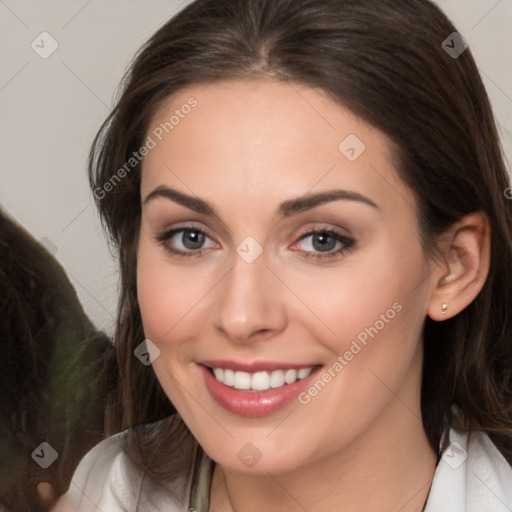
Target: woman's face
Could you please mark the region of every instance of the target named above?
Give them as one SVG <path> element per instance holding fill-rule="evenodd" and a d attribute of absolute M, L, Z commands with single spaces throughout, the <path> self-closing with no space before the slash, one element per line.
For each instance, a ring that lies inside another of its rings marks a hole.
<path fill-rule="evenodd" d="M 319 91 L 302 85 L 268 81 L 235 81 L 193 86 L 174 95 L 153 119 L 146 140 L 148 150 L 143 165 L 141 191 L 142 208 L 137 275 L 138 296 L 146 338 L 159 348 L 153 366 L 161 385 L 198 441 L 212 459 L 233 470 L 259 473 L 286 471 L 361 445 L 363 439 L 382 439 L 407 416 L 418 422 L 422 355 L 421 330 L 434 284 L 420 244 L 414 197 L 395 171 L 393 149 L 382 132 L 360 120 Z"/>

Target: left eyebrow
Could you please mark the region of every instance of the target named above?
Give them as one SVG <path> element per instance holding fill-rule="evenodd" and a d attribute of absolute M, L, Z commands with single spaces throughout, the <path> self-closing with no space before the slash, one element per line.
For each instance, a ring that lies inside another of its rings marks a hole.
<path fill-rule="evenodd" d="M 380 209 L 377 204 L 367 197 L 357 192 L 338 189 L 312 194 L 285 201 L 279 205 L 278 212 L 279 217 L 286 218 L 329 202 L 340 200 L 360 202 L 378 210 Z M 199 213 L 210 216 L 218 216 L 213 206 L 201 199 L 183 193 L 163 185 L 160 185 L 150 192 L 143 202 L 145 204 L 159 197 L 168 199 L 173 201 Z"/>
<path fill-rule="evenodd" d="M 379 210 L 378 205 L 373 201 L 367 197 L 357 192 L 338 189 L 306 195 L 299 198 L 286 201 L 281 204 L 278 211 L 280 217 L 288 217 L 313 208 L 320 205 L 337 200 L 354 201 L 365 204 Z"/>

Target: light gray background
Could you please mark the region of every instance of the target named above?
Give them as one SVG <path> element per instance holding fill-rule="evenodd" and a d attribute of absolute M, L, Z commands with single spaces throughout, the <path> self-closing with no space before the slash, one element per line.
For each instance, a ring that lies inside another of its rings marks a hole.
<path fill-rule="evenodd" d="M 118 84 L 132 57 L 141 44 L 188 1 L 166 0 L 129 1 L 125 0 L 0 0 L 0 113 L 0 205 L 38 239 L 46 238 L 56 248 L 55 256 L 66 270 L 88 315 L 98 327 L 112 335 L 116 306 L 117 284 L 116 267 L 107 247 L 93 204 L 86 177 L 85 162 L 93 136 L 108 113 Z M 491 98 L 508 158 L 512 158 L 512 0 L 437 0 L 439 4 L 454 22 L 471 47 Z M 48 59 L 42 59 L 30 45 L 44 30 L 58 42 L 58 48 Z"/>

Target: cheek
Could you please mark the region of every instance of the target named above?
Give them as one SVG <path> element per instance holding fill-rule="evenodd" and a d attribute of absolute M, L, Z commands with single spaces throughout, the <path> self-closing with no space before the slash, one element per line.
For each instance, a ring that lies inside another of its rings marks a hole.
<path fill-rule="evenodd" d="M 170 332 L 183 313 L 182 309 L 185 302 L 188 302 L 186 294 L 193 289 L 194 281 L 187 287 L 183 288 L 183 276 L 178 272 L 170 272 L 171 265 L 166 261 L 164 249 L 151 242 L 142 231 L 137 260 L 137 295 L 146 337 L 159 344 Z"/>
<path fill-rule="evenodd" d="M 383 249 L 378 262 L 365 265 L 366 270 L 365 277 L 355 272 L 348 278 L 347 289 L 348 295 L 344 296 L 348 309 L 343 317 L 344 323 L 338 322 L 337 326 L 340 331 L 340 343 L 337 348 L 337 353 L 342 354 L 350 367 L 346 377 L 350 375 L 361 384 L 360 393 L 366 397 L 375 396 L 381 391 L 386 395 L 387 390 L 382 381 L 391 389 L 397 389 L 401 380 L 410 370 L 413 359 L 417 355 L 425 316 L 428 291 L 426 284 L 426 270 L 419 245 L 410 244 L 407 251 L 393 249 L 398 244 L 390 244 Z"/>
<path fill-rule="evenodd" d="M 370 252 L 361 251 L 350 257 L 336 269 L 323 269 L 306 272 L 303 267 L 281 269 L 286 273 L 285 280 L 294 284 L 294 291 L 310 311 L 302 306 L 302 318 L 308 318 L 309 329 L 314 329 L 315 336 L 336 354 L 341 354 L 350 349 L 353 340 L 365 341 L 384 338 L 389 334 L 395 344 L 399 344 L 407 340 L 414 344 L 407 335 L 411 328 L 417 331 L 423 322 L 426 309 L 425 286 L 421 286 L 427 276 L 420 245 L 410 242 L 406 248 L 387 239 L 373 246 Z"/>
<path fill-rule="evenodd" d="M 197 414 L 187 392 L 183 392 L 189 379 L 188 364 L 194 359 L 185 348 L 190 349 L 191 341 L 200 338 L 200 326 L 207 325 L 203 303 L 208 291 L 206 276 L 200 277 L 197 272 L 170 263 L 164 249 L 159 247 L 141 233 L 137 264 L 137 293 L 145 337 L 153 342 L 160 351 L 159 357 L 155 359 L 152 366 L 156 376 L 168 398 L 184 417 L 191 418 Z"/>
<path fill-rule="evenodd" d="M 165 270 L 149 249 L 148 244 L 141 240 L 139 248 L 137 264 L 137 296 L 145 333 L 146 337 L 153 340 L 161 338 L 164 333 L 172 326 L 172 305 L 168 303 L 173 298 L 172 294 L 168 293 L 169 285 L 165 279 Z M 165 309 L 167 314 L 163 315 Z"/>
<path fill-rule="evenodd" d="M 213 286 L 211 273 L 197 265 L 178 265 L 171 263 L 164 249 L 153 242 L 148 236 L 141 232 L 137 263 L 137 295 L 146 337 L 153 341 L 163 349 L 169 348 L 174 340 L 181 339 L 184 327 L 188 325 L 189 332 L 194 332 L 190 327 L 189 322 L 193 319 L 195 325 L 201 325 L 197 323 L 198 317 L 206 314 L 205 308 L 207 293 Z"/>
<path fill-rule="evenodd" d="M 300 293 L 308 292 L 307 299 L 322 322 L 312 317 L 306 327 L 331 353 L 330 364 L 322 376 L 323 383 L 315 383 L 300 397 L 300 403 L 304 405 L 304 417 L 310 418 L 316 415 L 333 427 L 325 436 L 334 447 L 340 440 L 347 443 L 355 433 L 369 425 L 398 390 L 411 372 L 418 371 L 417 357 L 420 352 L 421 333 L 425 315 L 428 292 L 421 250 L 412 245 L 408 252 L 390 251 L 384 247 L 378 260 L 362 258 L 340 271 L 340 279 L 329 279 L 326 272 L 325 279 L 307 282 L 296 277 L 295 283 L 303 283 Z M 411 376 L 405 402 L 413 404 L 416 381 Z"/>

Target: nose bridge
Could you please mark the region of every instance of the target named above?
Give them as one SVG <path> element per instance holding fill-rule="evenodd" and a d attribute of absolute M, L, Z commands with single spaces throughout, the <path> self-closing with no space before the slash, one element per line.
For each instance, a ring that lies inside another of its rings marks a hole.
<path fill-rule="evenodd" d="M 232 266 L 222 283 L 216 307 L 215 321 L 215 327 L 220 330 L 232 340 L 241 342 L 248 341 L 255 333 L 259 333 L 282 330 L 286 322 L 285 310 L 280 298 L 282 296 L 276 288 L 278 284 L 275 279 L 270 279 L 271 274 L 267 267 L 267 263 L 263 249 L 255 240 L 245 239 L 237 248 L 232 260 Z"/>

